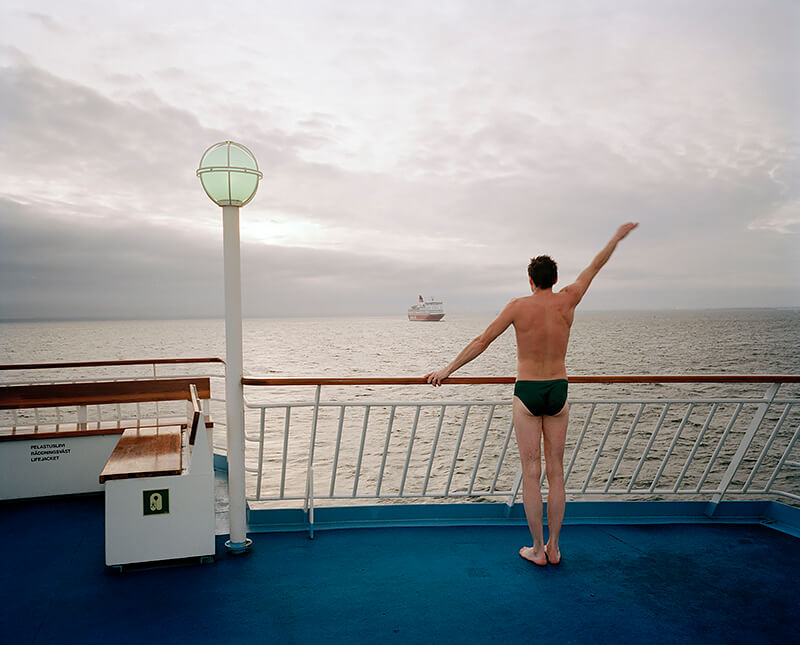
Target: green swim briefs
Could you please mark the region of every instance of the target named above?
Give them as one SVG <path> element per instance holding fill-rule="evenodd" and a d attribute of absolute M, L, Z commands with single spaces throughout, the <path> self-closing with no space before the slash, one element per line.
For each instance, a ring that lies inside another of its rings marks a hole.
<path fill-rule="evenodd" d="M 567 399 L 568 379 L 556 379 L 554 380 L 532 381 L 519 380 L 515 382 L 514 393 L 534 416 L 555 415 L 561 411 Z"/>

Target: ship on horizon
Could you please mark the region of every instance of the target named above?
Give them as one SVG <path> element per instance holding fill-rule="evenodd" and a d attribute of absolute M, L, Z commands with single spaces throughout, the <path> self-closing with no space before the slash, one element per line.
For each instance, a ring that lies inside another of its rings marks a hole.
<path fill-rule="evenodd" d="M 439 321 L 446 315 L 443 307 L 443 302 L 432 299 L 425 301 L 420 294 L 418 303 L 411 306 L 408 310 L 408 317 L 409 321 Z"/>

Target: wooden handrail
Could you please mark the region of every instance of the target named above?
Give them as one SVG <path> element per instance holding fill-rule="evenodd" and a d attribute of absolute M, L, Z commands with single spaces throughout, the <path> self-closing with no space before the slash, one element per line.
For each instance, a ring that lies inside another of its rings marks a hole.
<path fill-rule="evenodd" d="M 0 371 L 7 370 L 24 370 L 92 367 L 119 366 L 160 364 L 225 363 L 223 359 L 216 357 L 208 357 L 206 358 L 173 358 L 151 359 L 141 359 L 106 361 L 93 361 L 71 362 L 47 363 L 7 364 L 0 364 Z"/>
<path fill-rule="evenodd" d="M 21 409 L 43 407 L 48 407 L 166 401 L 191 400 L 190 385 L 196 384 L 198 396 L 203 399 L 210 399 L 210 379 L 206 377 L 188 378 L 120 381 L 110 382 L 89 382 L 54 384 L 10 386 L 0 387 L 0 409 Z"/>
<path fill-rule="evenodd" d="M 800 375 L 627 375 L 589 375 L 585 376 L 568 376 L 569 383 L 595 383 L 599 384 L 628 383 L 648 384 L 665 383 L 800 383 Z M 426 385 L 427 381 L 422 377 L 363 377 L 341 378 L 317 378 L 311 377 L 277 378 L 244 377 L 241 384 L 249 386 L 290 386 L 313 385 Z M 517 380 L 513 377 L 451 377 L 444 380 L 442 384 L 512 384 Z"/>

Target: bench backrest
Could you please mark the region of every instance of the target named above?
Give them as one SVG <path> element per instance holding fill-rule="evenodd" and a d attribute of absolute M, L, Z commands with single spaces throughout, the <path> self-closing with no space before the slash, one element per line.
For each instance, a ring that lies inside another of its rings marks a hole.
<path fill-rule="evenodd" d="M 198 399 L 210 399 L 210 378 L 189 378 L 117 381 L 113 382 L 97 382 L 12 386 L 0 387 L 0 409 L 15 409 L 133 403 L 187 400 L 191 402 L 190 385 L 195 384 Z"/>
<path fill-rule="evenodd" d="M 201 410 L 199 400 L 200 397 L 197 388 L 195 384 L 191 384 L 189 388 L 189 404 L 192 419 L 189 431 L 189 444 L 193 447 L 195 444 L 201 414 Z"/>

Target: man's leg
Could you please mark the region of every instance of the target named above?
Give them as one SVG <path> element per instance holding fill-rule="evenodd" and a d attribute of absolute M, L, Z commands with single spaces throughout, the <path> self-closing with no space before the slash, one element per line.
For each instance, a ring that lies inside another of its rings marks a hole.
<path fill-rule="evenodd" d="M 518 398 L 513 398 L 513 415 L 515 431 L 522 468 L 523 504 L 529 528 L 533 541 L 532 547 L 523 547 L 519 550 L 521 556 L 539 565 L 545 565 L 547 561 L 544 550 L 542 500 L 540 488 L 541 466 L 542 417 L 533 416 Z"/>
<path fill-rule="evenodd" d="M 549 537 L 546 549 L 549 561 L 554 564 L 560 562 L 559 538 L 565 510 L 565 491 L 563 458 L 569 415 L 569 406 L 566 402 L 563 409 L 556 416 L 546 416 L 542 418 L 542 429 L 544 440 L 545 466 L 548 485 L 547 513 Z"/>

